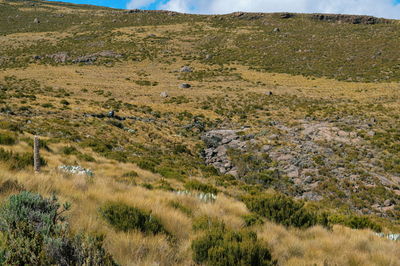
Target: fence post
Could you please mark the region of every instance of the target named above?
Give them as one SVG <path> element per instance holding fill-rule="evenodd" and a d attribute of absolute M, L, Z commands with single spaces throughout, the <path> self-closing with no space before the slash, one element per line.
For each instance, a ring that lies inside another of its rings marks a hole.
<path fill-rule="evenodd" d="M 34 138 L 34 169 L 35 173 L 39 173 L 40 171 L 40 166 L 41 168 L 40 161 L 40 153 L 39 138 L 40 137 L 36 136 Z"/>

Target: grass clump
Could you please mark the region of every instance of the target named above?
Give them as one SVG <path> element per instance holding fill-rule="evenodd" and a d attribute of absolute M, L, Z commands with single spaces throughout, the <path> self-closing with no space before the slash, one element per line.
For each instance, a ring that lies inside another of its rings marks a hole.
<path fill-rule="evenodd" d="M 198 264 L 218 266 L 221 265 L 273 265 L 271 253 L 265 245 L 257 239 L 256 233 L 247 230 L 235 231 L 227 229 L 221 221 L 208 226 L 206 231 L 199 237 L 194 240 L 193 241 L 191 246 L 193 251 L 193 260 Z"/>
<path fill-rule="evenodd" d="M 218 189 L 213 186 L 209 184 L 205 184 L 200 182 L 200 181 L 195 180 L 191 180 L 187 182 L 186 181 L 185 188 L 188 190 L 193 190 L 200 191 L 206 193 L 218 194 Z"/>
<path fill-rule="evenodd" d="M 117 230 L 127 232 L 133 230 L 138 230 L 144 233 L 151 234 L 166 233 L 166 231 L 161 223 L 158 218 L 154 217 L 152 214 L 135 207 L 130 206 L 123 203 L 117 202 L 107 202 L 104 206 L 100 208 L 100 213 L 103 218 L 113 227 Z"/>
<path fill-rule="evenodd" d="M 15 137 L 8 133 L 0 133 L 0 145 L 12 145 L 16 144 L 17 140 Z"/>
<path fill-rule="evenodd" d="M 33 166 L 33 153 L 14 153 L 10 151 L 7 151 L 1 148 L 0 149 L 0 161 L 4 162 L 8 165 L 11 170 L 20 170 L 24 169 L 29 166 Z M 40 158 L 41 164 L 43 167 L 47 164 L 45 160 L 42 158 Z"/>
<path fill-rule="evenodd" d="M 310 212 L 305 208 L 303 203 L 296 201 L 289 197 L 282 194 L 270 194 L 272 195 L 262 194 L 264 195 L 250 196 L 243 199 L 247 207 L 252 211 L 260 215 L 269 219 L 274 222 L 287 226 L 291 226 L 301 228 L 307 228 L 312 226 L 317 223 L 317 217 L 314 213 Z"/>
<path fill-rule="evenodd" d="M 332 215 L 328 217 L 329 224 L 340 224 L 348 227 L 354 229 L 370 229 L 376 232 L 380 232 L 382 231 L 382 227 L 367 217 L 366 216 L 348 215 Z"/>

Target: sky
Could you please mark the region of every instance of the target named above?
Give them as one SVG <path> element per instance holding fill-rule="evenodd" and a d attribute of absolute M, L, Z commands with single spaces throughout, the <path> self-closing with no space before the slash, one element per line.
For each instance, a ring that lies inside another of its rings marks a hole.
<path fill-rule="evenodd" d="M 332 13 L 347 14 L 370 15 L 387 18 L 400 19 L 400 0 L 63 0 L 61 1 L 82 4 L 88 4 L 112 7 L 114 8 L 143 9 L 158 9 L 169 10 L 187 13 L 206 14 L 223 14 L 237 11 L 258 12 L 286 12 L 309 13 Z"/>

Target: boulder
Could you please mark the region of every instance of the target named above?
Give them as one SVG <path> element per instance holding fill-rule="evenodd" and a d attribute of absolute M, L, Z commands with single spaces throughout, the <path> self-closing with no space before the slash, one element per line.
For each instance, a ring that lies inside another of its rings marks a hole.
<path fill-rule="evenodd" d="M 179 87 L 183 89 L 190 88 L 191 88 L 191 85 L 186 83 L 182 83 L 182 85 L 181 83 Z"/>
<path fill-rule="evenodd" d="M 185 73 L 189 73 L 193 71 L 192 70 L 189 66 L 183 66 L 180 71 L 181 72 Z"/>
<path fill-rule="evenodd" d="M 165 91 L 164 91 L 160 93 L 160 97 L 165 98 L 169 97 L 169 94 Z"/>

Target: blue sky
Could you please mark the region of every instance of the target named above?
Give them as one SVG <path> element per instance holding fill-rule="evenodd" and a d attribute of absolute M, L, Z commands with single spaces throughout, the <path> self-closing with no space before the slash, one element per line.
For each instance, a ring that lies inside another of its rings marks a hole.
<path fill-rule="evenodd" d="M 64 2 L 68 2 L 80 4 L 88 4 L 112 7 L 115 8 L 130 8 L 153 9 L 162 9 L 190 13 L 215 14 L 228 13 L 236 11 L 263 12 L 279 12 L 286 11 L 290 12 L 323 13 L 336 13 L 349 14 L 372 15 L 380 17 L 393 18 L 400 19 L 400 0 L 64 0 Z"/>

